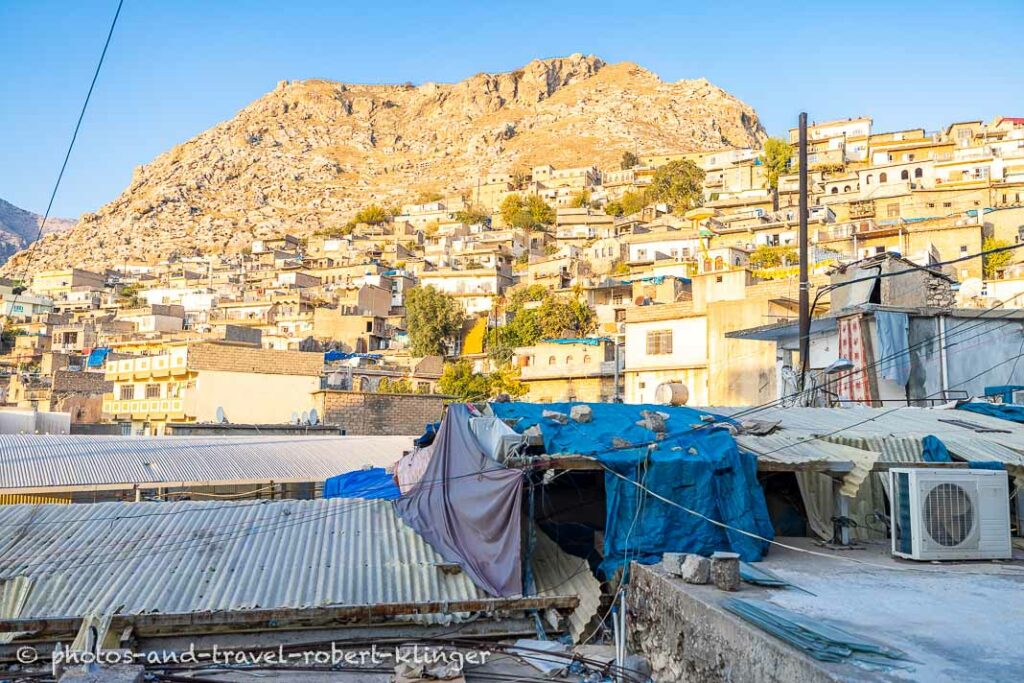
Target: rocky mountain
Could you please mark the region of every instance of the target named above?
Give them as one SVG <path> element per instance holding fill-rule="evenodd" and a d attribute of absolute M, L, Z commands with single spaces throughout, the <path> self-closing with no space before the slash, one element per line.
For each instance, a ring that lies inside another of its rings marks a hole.
<path fill-rule="evenodd" d="M 11 255 L 23 249 L 36 240 L 43 217 L 39 215 L 20 208 L 0 198 L 0 263 L 6 262 Z M 50 217 L 46 222 L 44 234 L 63 232 L 74 226 L 75 222 L 67 219 Z"/>
<path fill-rule="evenodd" d="M 513 72 L 476 75 L 456 84 L 358 85 L 319 80 L 284 82 L 228 120 L 165 153 L 135 171 L 131 183 L 119 197 L 96 212 L 83 215 L 77 227 L 65 234 L 49 236 L 9 262 L 8 272 L 30 257 L 33 270 L 69 265 L 96 267 L 134 260 L 154 260 L 175 253 L 232 253 L 256 238 L 287 232 L 307 234 L 345 224 L 359 207 L 374 201 L 388 206 L 410 201 L 422 192 L 461 193 L 485 173 L 512 171 L 544 162 L 561 167 L 591 164 L 614 166 L 626 149 L 646 153 L 689 151 L 759 144 L 766 135 L 753 109 L 703 78 L 667 83 L 648 70 L 631 63 L 606 64 L 596 57 L 579 55 L 534 61 Z"/>

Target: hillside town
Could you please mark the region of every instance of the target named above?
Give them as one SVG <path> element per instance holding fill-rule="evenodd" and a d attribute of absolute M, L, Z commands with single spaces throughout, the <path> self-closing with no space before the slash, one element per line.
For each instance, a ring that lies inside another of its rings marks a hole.
<path fill-rule="evenodd" d="M 196 423 L 282 424 L 315 410 L 324 418 L 334 414 L 335 392 L 487 399 L 501 394 L 535 403 L 568 401 L 652 403 L 659 385 L 680 384 L 691 405 L 756 405 L 784 393 L 787 358 L 750 330 L 793 321 L 797 296 L 797 184 L 794 129 L 789 140 L 770 139 L 765 148 L 638 156 L 626 150 L 619 168 L 537 166 L 522 172 L 467 179 L 463 196 L 423 196 L 421 202 L 397 207 L 366 205 L 347 226 L 332 233 L 254 240 L 236 255 L 193 254 L 154 263 L 116 263 L 101 272 L 77 268 L 35 272 L 3 284 L 5 403 L 17 409 L 70 412 L 72 424 L 110 433 L 164 435 Z M 956 122 L 939 131 L 875 132 L 869 117 L 827 122 L 809 127 L 811 277 L 819 290 L 847 270 L 881 258 L 934 269 L 942 287 L 901 301 L 870 298 L 869 303 L 919 307 L 929 315 L 1010 302 L 1024 291 L 1024 274 L 1013 251 L 977 257 L 982 251 L 1021 243 L 1024 227 L 1024 118 L 998 117 L 990 121 Z M 826 292 L 816 299 L 815 316 L 837 315 Z M 360 434 L 361 426 L 340 422 L 340 429 Z M 440 401 L 406 399 L 407 404 L 440 405 Z"/>
<path fill-rule="evenodd" d="M 8 264 L 0 292 L 0 679 L 66 681 L 416 680 L 721 681 L 1012 680 L 1022 640 L 1013 615 L 1024 613 L 1024 362 L 1024 257 L 1024 117 L 999 116 L 927 130 L 878 131 L 867 117 L 818 122 L 751 146 L 698 151 L 615 149 L 618 163 L 563 167 L 548 163 L 461 178 L 458 191 L 424 191 L 410 204 L 368 196 L 355 212 L 234 245 L 110 263 L 32 269 L 32 248 Z"/>

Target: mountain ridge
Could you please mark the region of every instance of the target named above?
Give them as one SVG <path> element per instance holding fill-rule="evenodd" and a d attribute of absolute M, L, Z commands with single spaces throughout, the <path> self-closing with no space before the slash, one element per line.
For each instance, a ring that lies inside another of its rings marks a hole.
<path fill-rule="evenodd" d="M 649 154 L 757 145 L 767 136 L 753 109 L 703 78 L 666 83 L 654 73 L 632 62 L 608 64 L 597 57 L 576 55 L 533 61 L 518 69 L 500 73 L 479 73 L 455 83 L 362 85 L 318 79 L 279 82 L 274 89 L 242 108 L 238 113 L 136 168 L 126 190 L 94 213 L 86 213 L 70 233 L 48 237 L 16 256 L 3 269 L 8 272 L 29 263 L 33 270 L 71 266 L 99 268 L 129 261 L 153 261 L 175 254 L 236 253 L 253 239 L 288 232 L 304 235 L 343 226 L 360 206 L 373 202 L 389 205 L 410 201 L 421 192 L 460 192 L 489 172 L 507 172 L 546 162 L 558 167 L 597 164 L 612 167 L 626 149 Z"/>

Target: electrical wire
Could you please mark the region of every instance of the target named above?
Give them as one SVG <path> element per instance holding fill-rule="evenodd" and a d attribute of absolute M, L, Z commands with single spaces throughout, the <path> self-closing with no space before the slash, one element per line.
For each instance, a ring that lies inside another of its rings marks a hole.
<path fill-rule="evenodd" d="M 96 84 L 102 68 L 124 1 L 119 0 L 116 10 L 107 33 L 105 41 L 84 101 L 62 164 L 52 191 L 44 214 L 39 226 L 35 241 L 39 240 L 43 234 L 46 222 L 49 217 L 58 191 L 76 141 Z M 23 272 L 22 281 L 27 276 L 30 260 L 27 256 Z M 10 311 L 16 303 L 20 292 L 16 291 L 10 305 Z"/>

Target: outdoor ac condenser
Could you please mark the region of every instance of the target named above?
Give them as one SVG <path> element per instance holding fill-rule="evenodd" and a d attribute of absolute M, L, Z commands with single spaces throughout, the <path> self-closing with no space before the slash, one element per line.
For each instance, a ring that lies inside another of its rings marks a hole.
<path fill-rule="evenodd" d="M 1012 557 L 1007 473 L 995 470 L 897 468 L 889 471 L 892 506 L 892 553 L 896 556 L 914 560 L 1008 559 Z"/>

